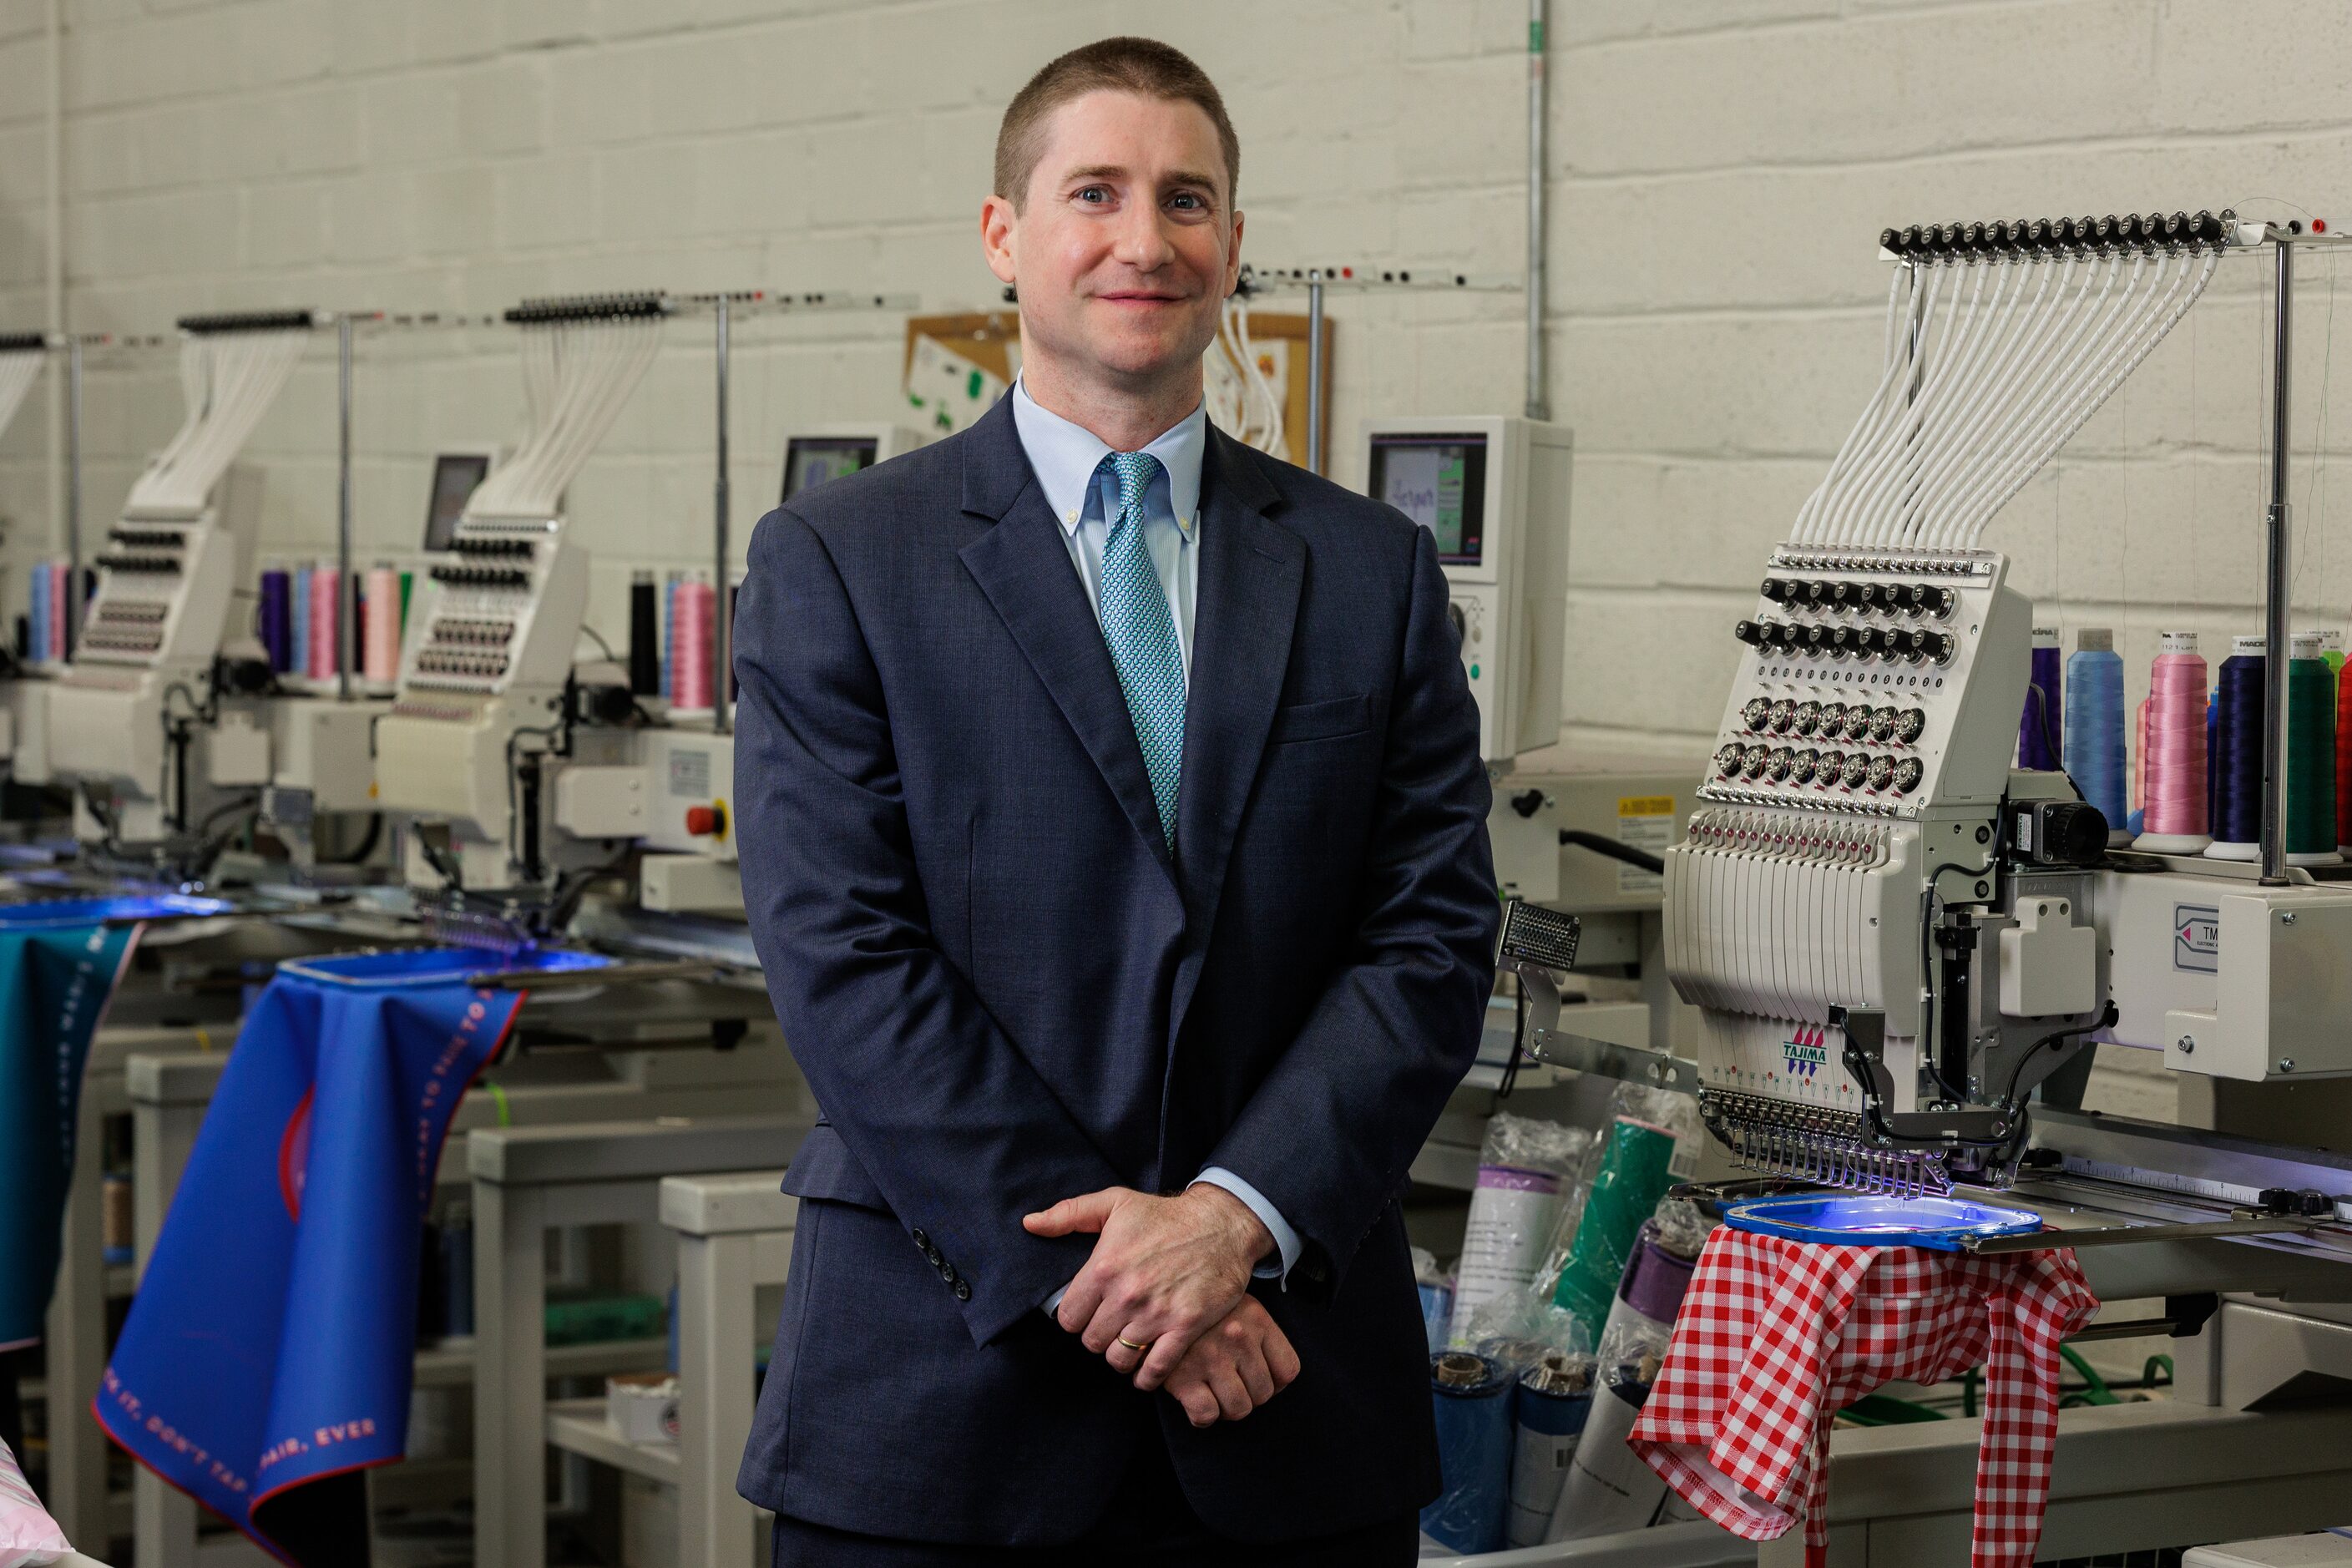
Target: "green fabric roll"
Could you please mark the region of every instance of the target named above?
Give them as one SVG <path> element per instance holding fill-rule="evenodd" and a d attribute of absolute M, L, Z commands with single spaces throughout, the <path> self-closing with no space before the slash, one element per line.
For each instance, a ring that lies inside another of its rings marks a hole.
<path fill-rule="evenodd" d="M 1640 1227 L 1675 1183 L 1669 1168 L 1676 1143 L 1672 1132 L 1622 1116 L 1612 1124 L 1584 1213 L 1553 1294 L 1553 1304 L 1569 1310 L 1595 1335 L 1605 1320 Z"/>

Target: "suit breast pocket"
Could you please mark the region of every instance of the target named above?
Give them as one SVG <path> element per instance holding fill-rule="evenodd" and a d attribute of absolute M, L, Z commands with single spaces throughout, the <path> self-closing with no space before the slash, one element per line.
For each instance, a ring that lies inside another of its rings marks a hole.
<path fill-rule="evenodd" d="M 1325 700 L 1292 704 L 1276 710 L 1268 744 L 1287 744 L 1341 738 L 1360 734 L 1370 729 L 1371 719 L 1370 703 L 1366 696 L 1357 695 Z"/>

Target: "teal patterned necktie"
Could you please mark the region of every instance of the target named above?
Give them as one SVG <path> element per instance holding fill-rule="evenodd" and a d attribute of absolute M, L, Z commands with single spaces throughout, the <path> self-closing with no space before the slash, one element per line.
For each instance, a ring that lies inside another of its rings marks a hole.
<path fill-rule="evenodd" d="M 1099 622 L 1132 719 L 1167 844 L 1173 852 L 1183 744 L 1186 689 L 1179 642 L 1167 595 L 1148 552 L 1144 537 L 1144 502 L 1151 480 L 1161 469 L 1158 459 L 1146 453 L 1112 453 L 1105 457 L 1097 473 L 1108 468 L 1118 483 L 1118 509 L 1110 520 L 1102 557 L 1099 598 Z"/>

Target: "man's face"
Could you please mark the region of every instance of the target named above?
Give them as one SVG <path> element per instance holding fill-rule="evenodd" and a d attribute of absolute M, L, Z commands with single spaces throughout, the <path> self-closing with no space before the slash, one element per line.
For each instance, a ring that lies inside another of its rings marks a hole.
<path fill-rule="evenodd" d="M 1224 162 L 1213 123 L 1198 105 L 1100 89 L 1062 105 L 1048 118 L 1045 148 L 1032 173 L 1023 208 L 992 195 L 983 208 L 983 237 L 992 268 L 1003 281 L 1018 286 L 1026 354 L 1057 361 L 1066 374 L 1101 376 L 1115 384 L 1147 385 L 1172 373 L 1196 374 L 1238 272 L 1242 218 L 1232 210 Z"/>

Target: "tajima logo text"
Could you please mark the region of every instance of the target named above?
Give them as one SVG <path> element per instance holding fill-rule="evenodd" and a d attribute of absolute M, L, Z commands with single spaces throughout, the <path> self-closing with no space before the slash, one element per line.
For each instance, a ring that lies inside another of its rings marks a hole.
<path fill-rule="evenodd" d="M 1821 1026 L 1800 1025 L 1783 1043 L 1783 1051 L 1790 1076 L 1811 1079 L 1827 1061 L 1824 1029 Z"/>

